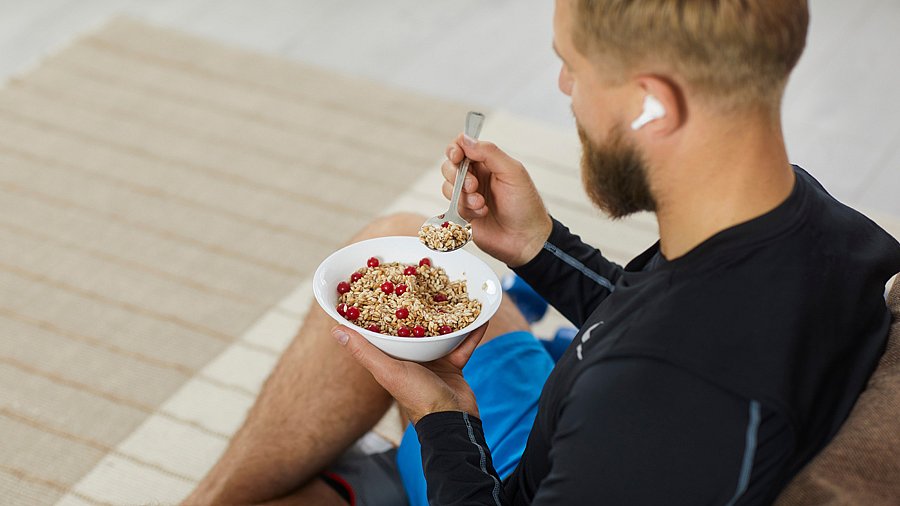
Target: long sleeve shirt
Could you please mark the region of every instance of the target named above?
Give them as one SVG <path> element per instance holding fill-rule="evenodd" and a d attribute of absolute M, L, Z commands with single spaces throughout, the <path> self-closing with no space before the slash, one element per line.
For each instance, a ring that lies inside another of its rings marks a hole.
<path fill-rule="evenodd" d="M 683 256 L 666 262 L 656 244 L 621 268 L 556 222 L 542 252 L 516 271 L 580 330 L 544 385 L 532 431 L 517 469 L 502 481 L 494 470 L 478 417 L 458 412 L 433 413 L 416 423 L 431 505 L 768 504 L 799 469 L 830 441 L 851 410 L 884 349 L 891 318 L 883 299 L 884 282 L 900 269 L 900 244 L 871 221 L 833 199 L 808 173 L 795 166 L 796 182 L 789 198 L 772 211 L 714 235 Z"/>

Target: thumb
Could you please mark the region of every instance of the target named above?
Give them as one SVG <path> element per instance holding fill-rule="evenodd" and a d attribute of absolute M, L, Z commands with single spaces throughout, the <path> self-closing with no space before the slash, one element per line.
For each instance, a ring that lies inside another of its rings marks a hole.
<path fill-rule="evenodd" d="M 521 164 L 507 154 L 493 143 L 485 141 L 480 141 L 461 133 L 455 141 L 466 157 L 475 162 L 480 162 L 493 173 L 500 175 L 520 171 L 522 170 Z M 450 159 L 455 163 L 460 163 L 463 157 L 457 153 L 453 153 L 456 155 Z M 455 161 L 453 158 L 459 158 Z"/>
<path fill-rule="evenodd" d="M 447 360 L 461 371 L 467 363 L 475 349 L 484 336 L 490 322 L 484 324 L 477 329 L 472 331 L 457 348 L 447 355 Z"/>
<path fill-rule="evenodd" d="M 369 371 L 378 382 L 383 385 L 400 373 L 400 362 L 390 357 L 373 345 L 359 333 L 343 325 L 336 325 L 331 332 L 333 337 L 344 346 L 353 358 L 362 366 Z"/>

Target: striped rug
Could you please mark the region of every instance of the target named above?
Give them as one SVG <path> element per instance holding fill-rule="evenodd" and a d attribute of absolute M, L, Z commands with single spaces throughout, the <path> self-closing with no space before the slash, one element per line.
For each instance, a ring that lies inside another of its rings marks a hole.
<path fill-rule="evenodd" d="M 309 276 L 320 260 L 407 190 L 407 186 L 435 164 L 448 140 L 458 132 L 467 108 L 204 41 L 122 18 L 82 38 L 23 77 L 10 80 L 0 94 L 0 504 L 52 504 L 63 497 L 68 504 L 174 502 L 201 475 L 239 423 L 267 371 L 296 328 L 308 299 L 293 305 L 278 304 Z"/>
<path fill-rule="evenodd" d="M 0 88 L 0 504 L 174 504 L 188 492 L 222 452 L 281 352 L 292 338 L 312 298 L 307 280 L 317 264 L 372 217 L 403 209 L 434 215 L 447 203 L 440 195 L 439 163 L 446 143 L 461 129 L 467 107 L 237 49 L 126 19 L 116 19 Z M 498 143 L 529 166 L 552 212 L 621 263 L 654 241 L 656 226 L 650 215 L 619 222 L 602 221 L 579 190 L 577 136 L 497 111 L 485 111 L 489 118 L 482 136 Z M 400 426 L 388 418 L 375 430 L 394 441 Z M 550 332 L 562 320 L 554 314 L 541 331 Z"/>

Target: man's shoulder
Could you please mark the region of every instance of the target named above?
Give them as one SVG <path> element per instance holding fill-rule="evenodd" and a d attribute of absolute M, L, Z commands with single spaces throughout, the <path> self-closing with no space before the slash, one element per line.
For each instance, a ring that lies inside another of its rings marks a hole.
<path fill-rule="evenodd" d="M 807 210 L 804 224 L 812 233 L 808 236 L 819 239 L 821 248 L 827 251 L 843 251 L 847 253 L 864 248 L 876 249 L 889 254 L 900 255 L 900 243 L 871 219 L 858 210 L 840 201 L 829 193 L 822 184 L 809 173 L 800 167 L 795 167 L 798 183 L 804 185 L 809 196 L 804 203 Z"/>
<path fill-rule="evenodd" d="M 760 219 L 772 218 L 765 224 L 777 230 L 770 231 L 765 227 L 748 227 L 746 237 L 736 237 L 730 242 L 704 252 L 705 265 L 675 273 L 673 287 L 683 295 L 701 303 L 729 302 L 743 307 L 757 303 L 767 306 L 777 302 L 783 294 L 796 297 L 793 301 L 779 301 L 788 307 L 801 305 L 802 301 L 819 297 L 840 298 L 842 292 L 854 284 L 863 284 L 872 279 L 882 279 L 881 284 L 900 270 L 900 243 L 865 215 L 831 196 L 820 183 L 802 168 L 796 167 L 798 196 L 787 211 Z"/>

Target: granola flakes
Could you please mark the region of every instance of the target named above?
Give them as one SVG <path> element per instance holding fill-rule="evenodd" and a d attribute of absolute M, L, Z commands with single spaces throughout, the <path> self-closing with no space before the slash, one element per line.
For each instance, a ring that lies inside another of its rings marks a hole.
<path fill-rule="evenodd" d="M 433 250 L 442 251 L 451 251 L 459 248 L 465 245 L 471 239 L 471 225 L 462 226 L 453 222 L 445 221 L 438 227 L 430 225 L 421 228 L 418 235 L 421 242 L 426 246 Z"/>
<path fill-rule="evenodd" d="M 351 275 L 349 282 L 343 281 L 338 284 L 338 312 L 357 326 L 379 333 L 404 337 L 421 337 L 445 334 L 462 329 L 472 324 L 481 312 L 481 302 L 469 298 L 465 280 L 451 281 L 442 267 L 432 267 L 429 259 L 422 259 L 419 264 L 383 263 L 373 257 L 367 263 L 367 267 L 360 268 Z"/>

